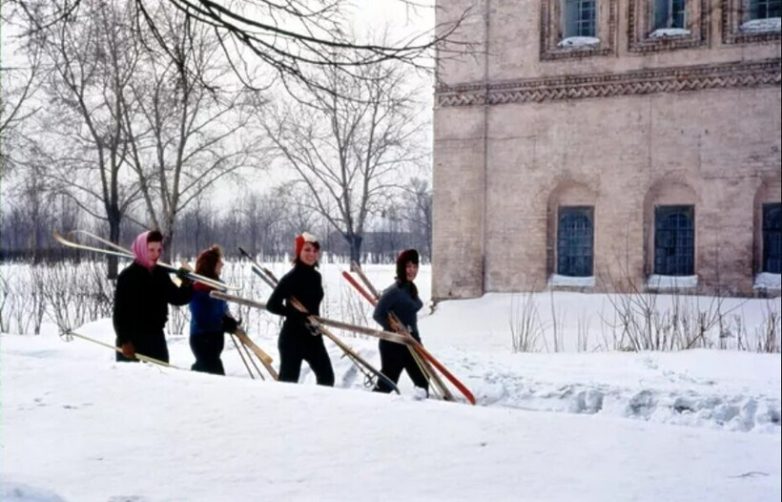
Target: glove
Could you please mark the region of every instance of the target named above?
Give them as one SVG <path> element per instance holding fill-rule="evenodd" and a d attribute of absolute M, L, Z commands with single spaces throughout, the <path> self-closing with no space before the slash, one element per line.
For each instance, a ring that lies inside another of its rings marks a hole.
<path fill-rule="evenodd" d="M 179 278 L 183 285 L 188 285 L 192 284 L 192 280 L 187 276 L 193 271 L 181 266 L 174 274 Z"/>
<path fill-rule="evenodd" d="M 222 328 L 225 333 L 235 334 L 238 328 L 241 323 L 241 320 L 237 320 L 227 315 L 223 317 L 222 324 Z"/>
<path fill-rule="evenodd" d="M 121 345 L 121 348 L 123 356 L 129 359 L 134 359 L 135 357 L 135 348 L 132 342 L 126 342 Z"/>

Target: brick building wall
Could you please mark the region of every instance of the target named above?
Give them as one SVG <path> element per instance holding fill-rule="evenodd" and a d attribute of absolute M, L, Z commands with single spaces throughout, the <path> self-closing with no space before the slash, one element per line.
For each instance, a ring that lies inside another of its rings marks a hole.
<path fill-rule="evenodd" d="M 693 266 L 699 292 L 753 293 L 753 282 L 762 258 L 762 204 L 780 202 L 781 142 L 780 42 L 779 29 L 746 35 L 739 26 L 741 18 L 729 14 L 735 0 L 692 2 L 690 35 L 661 41 L 648 39 L 645 31 L 647 0 L 597 0 L 598 45 L 572 50 L 556 46 L 560 2 L 550 0 L 462 2 L 438 1 L 440 23 L 460 15 L 465 7 L 473 8 L 457 34 L 472 43 L 469 54 L 453 55 L 452 47 L 442 45 L 438 65 L 434 134 L 433 297 L 440 298 L 477 296 L 488 291 L 544 290 L 557 270 L 557 215 L 561 207 L 589 207 L 593 226 L 593 291 L 644 290 L 654 269 L 655 207 L 683 205 L 693 207 L 694 239 Z"/>

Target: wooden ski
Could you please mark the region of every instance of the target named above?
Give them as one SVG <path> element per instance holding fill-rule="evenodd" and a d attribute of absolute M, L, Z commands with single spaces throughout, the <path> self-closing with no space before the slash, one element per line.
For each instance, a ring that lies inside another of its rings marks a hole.
<path fill-rule="evenodd" d="M 136 259 L 131 251 L 83 230 L 78 230 L 70 233 L 80 233 L 96 240 L 113 248 L 109 249 L 81 244 L 68 239 L 64 237 L 56 231 L 53 232 L 54 239 L 61 244 L 67 247 L 104 254 L 122 257 L 131 260 Z M 189 271 L 185 276 L 189 279 L 223 291 L 238 291 L 240 288 L 226 284 L 222 282 Z M 174 272 L 178 272 L 181 268 L 162 262 L 158 261 L 156 265 Z"/>
<path fill-rule="evenodd" d="M 234 335 L 240 340 L 240 342 L 251 350 L 257 357 L 275 381 L 280 377 L 272 365 L 273 360 L 271 356 L 270 356 L 251 340 L 244 330 L 238 328 Z"/>

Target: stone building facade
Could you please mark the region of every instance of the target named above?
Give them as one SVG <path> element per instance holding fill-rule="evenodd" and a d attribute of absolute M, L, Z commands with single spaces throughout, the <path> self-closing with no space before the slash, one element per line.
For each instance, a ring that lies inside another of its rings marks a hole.
<path fill-rule="evenodd" d="M 781 90 L 779 0 L 439 0 L 438 23 L 446 23 L 468 12 L 453 38 L 473 45 L 444 44 L 439 47 L 434 117 L 433 297 L 437 299 L 475 297 L 487 292 L 536 291 L 551 287 L 595 291 L 645 291 L 675 288 L 681 291 L 748 295 L 778 290 L 781 156 Z"/>

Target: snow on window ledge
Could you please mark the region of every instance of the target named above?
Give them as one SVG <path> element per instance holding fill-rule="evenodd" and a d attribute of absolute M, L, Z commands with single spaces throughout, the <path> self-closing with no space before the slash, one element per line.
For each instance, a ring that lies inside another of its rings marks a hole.
<path fill-rule="evenodd" d="M 548 285 L 551 287 L 595 287 L 595 280 L 594 276 L 578 277 L 554 274 L 549 277 Z"/>
<path fill-rule="evenodd" d="M 758 19 L 747 21 L 740 26 L 740 31 L 744 33 L 756 33 L 777 32 L 781 32 L 782 22 L 782 18 L 778 17 L 774 17 L 774 18 Z"/>
<path fill-rule="evenodd" d="M 661 28 L 653 31 L 649 36 L 650 38 L 655 39 L 675 38 L 680 37 L 691 36 L 691 31 L 687 29 L 681 28 Z"/>
<path fill-rule="evenodd" d="M 696 288 L 698 284 L 698 275 L 686 276 L 651 275 L 650 275 L 646 283 L 647 288 L 657 290 L 679 290 Z"/>
<path fill-rule="evenodd" d="M 777 274 L 764 272 L 756 275 L 753 288 L 755 289 L 776 290 L 782 290 L 782 274 Z"/>
<path fill-rule="evenodd" d="M 558 43 L 556 47 L 563 48 L 590 48 L 599 45 L 600 39 L 594 37 L 576 36 L 565 38 Z"/>

